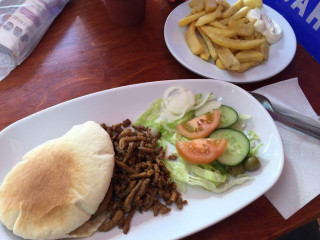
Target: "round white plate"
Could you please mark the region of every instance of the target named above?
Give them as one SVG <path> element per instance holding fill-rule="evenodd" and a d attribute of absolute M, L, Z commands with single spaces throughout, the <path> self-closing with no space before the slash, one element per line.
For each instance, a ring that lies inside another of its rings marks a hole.
<path fill-rule="evenodd" d="M 291 61 L 295 55 L 296 47 L 296 37 L 292 28 L 288 22 L 277 12 L 266 5 L 261 8 L 269 17 L 279 23 L 283 31 L 283 36 L 281 40 L 270 46 L 269 59 L 260 65 L 250 69 L 243 73 L 233 72 L 219 69 L 213 62 L 206 62 L 199 57 L 192 54 L 185 41 L 185 35 L 187 27 L 180 27 L 177 22 L 190 13 L 191 9 L 188 5 L 190 1 L 188 1 L 181 4 L 171 12 L 166 21 L 164 29 L 164 36 L 167 47 L 176 60 L 193 72 L 203 77 L 217 79 L 239 84 L 260 81 L 271 77 L 282 71 Z M 235 2 L 235 0 L 228 0 L 231 4 Z"/>
<path fill-rule="evenodd" d="M 153 101 L 163 96 L 165 90 L 172 86 L 183 86 L 191 90 L 196 94 L 213 92 L 223 103 L 232 107 L 240 113 L 251 115 L 252 119 L 248 122 L 247 129 L 255 131 L 261 138 L 263 145 L 259 150 L 259 156 L 261 160 L 262 166 L 259 170 L 252 173 L 253 180 L 243 185 L 237 186 L 222 194 L 215 194 L 198 187 L 190 187 L 183 194 L 183 198 L 189 201 L 182 211 L 173 206 L 171 212 L 162 216 L 153 217 L 153 213 L 149 212 L 141 214 L 136 213 L 132 220 L 129 233 L 125 235 L 118 227 L 107 233 L 97 233 L 88 239 L 92 240 L 113 239 L 150 239 L 155 240 L 178 239 L 196 232 L 220 221 L 240 210 L 258 198 L 271 188 L 278 179 L 282 171 L 284 158 L 282 143 L 276 125 L 270 116 L 260 103 L 247 92 L 235 85 L 227 82 L 209 79 L 177 80 L 153 82 L 128 86 L 106 90 L 78 98 L 52 107 L 34 114 L 16 122 L 0 132 L 0 185 L 11 168 L 20 161 L 26 152 L 44 142 L 62 135 L 74 125 L 90 120 L 96 121 L 97 123 L 116 124 L 128 118 L 133 121 L 139 117 Z M 0 240 L 16 240 L 21 239 L 13 235 L 0 223 Z"/>

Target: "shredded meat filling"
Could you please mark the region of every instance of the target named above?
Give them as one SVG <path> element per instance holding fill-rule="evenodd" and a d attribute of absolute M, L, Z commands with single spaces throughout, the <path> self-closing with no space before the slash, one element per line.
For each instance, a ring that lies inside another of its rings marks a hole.
<path fill-rule="evenodd" d="M 121 123 L 111 126 L 101 125 L 109 134 L 112 140 L 115 151 L 115 167 L 112 179 L 112 197 L 108 196 L 108 204 L 102 204 L 106 211 L 111 212 L 110 217 L 100 226 L 99 231 L 108 231 L 117 226 L 126 234 L 129 232 L 131 220 L 136 212 L 153 211 L 154 215 L 165 214 L 171 211 L 170 205 L 174 202 L 179 210 L 188 202 L 182 199 L 182 195 L 177 191 L 177 187 L 170 177 L 170 173 L 162 161 L 166 156 L 164 151 L 157 143 L 162 134 L 152 134 L 149 128 L 141 126 L 131 126 L 131 122 L 127 119 Z M 173 159 L 173 155 L 169 158 Z"/>

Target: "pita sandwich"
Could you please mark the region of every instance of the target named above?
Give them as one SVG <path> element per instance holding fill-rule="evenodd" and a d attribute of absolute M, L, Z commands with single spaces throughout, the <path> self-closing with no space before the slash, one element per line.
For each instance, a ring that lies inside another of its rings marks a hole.
<path fill-rule="evenodd" d="M 106 194 L 110 184 L 114 166 L 114 154 L 113 145 L 109 135 L 100 125 L 92 121 L 88 121 L 83 124 L 74 126 L 66 134 L 59 138 L 51 140 L 33 149 L 24 155 L 22 161 L 17 164 L 8 174 L 0 187 L 0 221 L 16 235 L 26 239 L 55 239 L 68 237 L 79 237 L 75 234 L 68 236 L 69 233 L 83 225 L 95 213 Z M 88 231 L 82 232 L 80 236 L 91 235 L 103 221 L 105 214 L 101 214 L 96 221 L 96 225 L 90 227 Z"/>

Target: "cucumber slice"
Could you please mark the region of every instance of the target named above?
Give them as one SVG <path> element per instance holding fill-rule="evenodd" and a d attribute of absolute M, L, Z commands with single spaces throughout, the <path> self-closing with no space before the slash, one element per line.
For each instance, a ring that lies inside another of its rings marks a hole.
<path fill-rule="evenodd" d="M 250 143 L 247 137 L 241 132 L 237 130 L 231 129 L 216 129 L 210 136 L 210 138 L 215 139 L 217 139 L 226 138 L 228 142 L 226 149 L 223 154 L 219 156 L 218 161 L 223 164 L 230 166 L 234 166 L 239 164 L 246 158 L 249 153 L 250 149 Z"/>
<path fill-rule="evenodd" d="M 231 126 L 237 122 L 239 117 L 237 112 L 232 108 L 228 106 L 224 105 L 221 105 L 220 110 L 220 120 L 219 124 L 217 128 L 227 128 Z"/>

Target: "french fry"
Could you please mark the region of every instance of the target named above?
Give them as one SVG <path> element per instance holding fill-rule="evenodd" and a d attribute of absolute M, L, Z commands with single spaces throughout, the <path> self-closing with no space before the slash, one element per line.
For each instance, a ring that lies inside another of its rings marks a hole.
<path fill-rule="evenodd" d="M 229 20 L 228 25 L 229 29 L 233 30 L 238 35 L 243 37 L 247 37 L 252 35 L 255 31 L 254 26 L 251 24 L 246 24 L 239 21 L 240 20 L 236 21 Z"/>
<path fill-rule="evenodd" d="M 217 6 L 216 0 L 205 0 L 205 10 L 208 12 L 212 12 L 216 10 Z"/>
<path fill-rule="evenodd" d="M 197 36 L 196 31 L 195 22 L 192 22 L 188 27 L 186 35 L 186 42 L 188 46 L 193 54 L 198 55 L 204 52 L 204 47 L 201 42 Z"/>
<path fill-rule="evenodd" d="M 254 25 L 257 20 L 258 19 L 254 19 L 248 22 L 243 22 L 245 23 L 249 23 L 249 24 L 254 26 Z M 246 17 L 246 19 L 247 19 L 247 18 Z M 248 18 L 248 20 L 249 20 L 249 19 Z"/>
<path fill-rule="evenodd" d="M 242 50 L 244 51 L 239 51 L 235 56 L 239 61 L 240 63 L 251 62 L 259 62 L 263 61 L 264 57 L 264 54 L 259 51 L 255 50 Z"/>
<path fill-rule="evenodd" d="M 219 35 L 230 38 L 236 36 L 236 32 L 232 30 L 228 29 L 224 29 L 218 28 L 211 26 L 202 26 L 205 27 L 207 32 L 206 33 L 208 36 L 209 34 L 208 32 L 212 32 Z"/>
<path fill-rule="evenodd" d="M 245 39 L 248 40 L 259 39 L 263 38 L 262 34 L 258 32 L 254 31 L 253 32 L 250 36 L 249 33 L 249 32 L 246 33 L 248 34 L 242 34 L 245 35 L 249 35 L 247 36 L 242 36 L 244 40 Z M 246 25 L 251 25 L 252 27 L 250 28 L 254 28 L 254 24 L 256 21 L 256 19 L 253 20 L 247 23 L 249 24 Z M 242 20 L 242 19 L 237 20 L 239 21 Z M 243 21 L 241 21 L 245 23 L 247 22 Z M 248 19 L 246 18 L 242 18 L 244 19 Z M 248 29 L 246 30 L 248 31 Z M 252 32 L 252 29 L 251 30 Z"/>
<path fill-rule="evenodd" d="M 232 53 L 235 54 L 239 52 L 240 51 L 235 49 L 229 48 Z"/>
<path fill-rule="evenodd" d="M 218 58 L 215 63 L 217 64 L 215 65 L 219 68 L 223 70 L 227 70 L 227 69 L 224 65 L 219 58 Z"/>
<path fill-rule="evenodd" d="M 200 57 L 201 58 L 206 61 L 208 61 L 210 57 L 210 53 L 207 45 L 206 44 L 205 40 L 201 37 L 203 36 L 199 37 L 199 39 L 202 44 L 204 48 L 204 51 L 199 55 Z"/>
<path fill-rule="evenodd" d="M 263 4 L 262 0 L 243 0 L 244 6 L 248 6 L 253 9 L 256 8 L 260 8 Z"/>
<path fill-rule="evenodd" d="M 205 34 L 204 33 L 201 29 L 201 28 L 202 27 L 198 28 L 198 30 L 200 34 L 204 40 L 207 46 L 212 59 L 215 61 L 217 60 L 218 56 L 214 47 L 211 41 L 207 35 Z"/>
<path fill-rule="evenodd" d="M 243 7 L 243 0 L 239 0 L 235 3 L 229 8 L 225 11 L 223 12 L 222 17 L 223 18 L 228 18 L 233 15 L 233 14 L 239 10 Z"/>
<path fill-rule="evenodd" d="M 249 40 L 260 39 L 256 37 L 254 32 L 252 35 L 248 36 L 243 36 L 243 39 L 245 40 Z"/>
<path fill-rule="evenodd" d="M 206 14 L 206 13 L 207 12 L 204 11 L 194 14 L 188 16 L 184 18 L 179 21 L 179 26 L 182 27 L 183 27 L 198 19 L 200 17 Z"/>
<path fill-rule="evenodd" d="M 193 0 L 189 3 L 189 7 L 193 8 L 196 4 L 197 0 Z"/>
<path fill-rule="evenodd" d="M 259 32 L 256 32 L 255 35 L 256 40 L 257 39 L 261 39 L 265 37 Z"/>
<path fill-rule="evenodd" d="M 230 6 L 230 5 L 227 1 L 223 0 L 216 0 L 217 4 L 222 5 L 223 6 L 225 10 L 231 7 Z"/>
<path fill-rule="evenodd" d="M 236 70 L 240 68 L 240 63 L 238 60 L 230 50 L 230 49 L 220 46 L 216 44 L 214 44 L 214 46 L 218 55 L 219 58 L 223 64 L 226 68 L 227 69 L 232 70 Z"/>
<path fill-rule="evenodd" d="M 242 50 L 246 50 L 258 47 L 259 46 L 265 42 L 265 39 L 244 40 L 237 39 L 233 39 L 222 36 L 207 30 L 208 26 L 203 26 L 202 29 L 208 36 L 211 40 L 212 42 L 224 47 L 233 49 Z"/>
<path fill-rule="evenodd" d="M 208 24 L 214 27 L 216 27 L 222 29 L 228 29 L 228 27 L 220 22 L 218 21 L 215 21 L 211 22 Z"/>
<path fill-rule="evenodd" d="M 245 63 L 241 63 L 239 68 L 236 70 L 234 70 L 241 73 L 251 68 L 260 64 L 262 63 L 260 62 L 247 62 Z"/>
<path fill-rule="evenodd" d="M 230 20 L 237 20 L 242 18 L 246 16 L 250 9 L 248 6 L 245 6 L 243 7 L 233 14 L 230 18 Z"/>
<path fill-rule="evenodd" d="M 227 26 L 228 24 L 229 19 L 227 18 L 225 19 L 219 20 L 219 24 L 220 23 Z"/>
<path fill-rule="evenodd" d="M 239 18 L 241 19 L 237 20 L 237 22 L 242 23 L 248 24 L 249 23 L 252 25 L 250 21 L 247 17 L 242 17 L 244 18 Z M 256 21 L 256 20 L 257 19 L 253 20 Z"/>
<path fill-rule="evenodd" d="M 195 24 L 197 27 L 200 26 L 204 25 L 215 20 L 216 18 L 221 16 L 221 14 L 222 8 L 220 4 L 219 6 L 216 10 L 216 11 L 206 14 L 200 17 L 199 18 L 196 22 Z"/>
<path fill-rule="evenodd" d="M 264 55 L 263 59 L 266 60 L 268 59 L 269 53 L 269 47 L 270 45 L 266 40 L 264 44 L 263 42 L 263 44 L 259 46 L 258 50 Z"/>
<path fill-rule="evenodd" d="M 199 12 L 204 11 L 205 3 L 204 5 L 204 0 L 197 0 L 193 7 L 192 8 L 191 12 L 194 14 L 194 13 L 198 13 Z"/>

